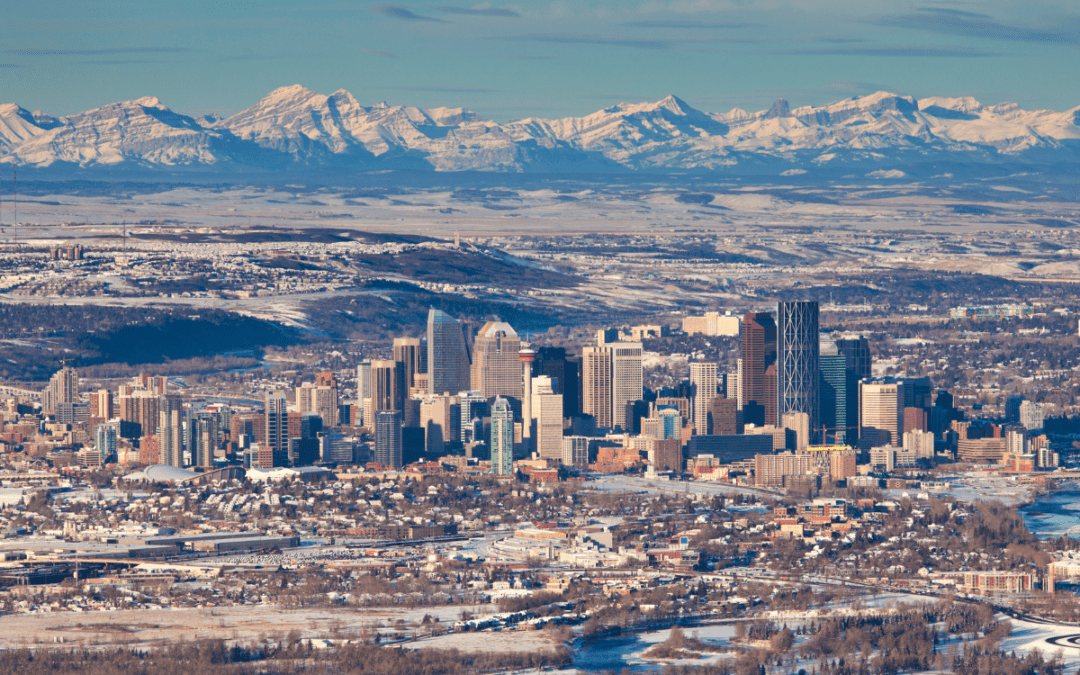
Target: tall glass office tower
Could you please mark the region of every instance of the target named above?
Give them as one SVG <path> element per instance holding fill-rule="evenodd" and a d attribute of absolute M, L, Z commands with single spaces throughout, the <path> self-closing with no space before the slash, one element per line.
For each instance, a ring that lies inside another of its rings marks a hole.
<path fill-rule="evenodd" d="M 820 432 L 819 382 L 819 307 L 817 301 L 801 301 L 797 302 L 779 302 L 777 312 L 777 420 L 770 420 L 776 424 L 787 413 L 808 413 L 812 438 L 816 438 L 816 434 Z"/>
<path fill-rule="evenodd" d="M 471 360 L 462 325 L 456 320 L 441 310 L 431 309 L 428 318 L 427 335 L 429 391 L 432 395 L 453 394 L 471 389 Z"/>
<path fill-rule="evenodd" d="M 820 423 L 825 429 L 825 437 L 821 440 L 826 444 L 834 443 L 854 445 L 857 439 L 859 422 L 858 405 L 859 396 L 858 383 L 859 379 L 856 371 L 849 367 L 846 356 L 840 352 L 836 343 L 831 340 L 821 340 L 819 349 L 820 355 L 819 367 L 820 373 L 819 399 Z"/>

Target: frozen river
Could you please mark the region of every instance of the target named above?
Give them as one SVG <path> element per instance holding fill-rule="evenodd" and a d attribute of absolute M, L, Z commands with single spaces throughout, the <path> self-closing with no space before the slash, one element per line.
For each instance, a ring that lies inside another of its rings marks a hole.
<path fill-rule="evenodd" d="M 1080 490 L 1074 489 L 1050 493 L 1042 496 L 1031 505 L 1021 508 L 1020 512 L 1028 529 L 1040 539 L 1054 537 L 1067 532 L 1072 536 L 1080 538 Z"/>

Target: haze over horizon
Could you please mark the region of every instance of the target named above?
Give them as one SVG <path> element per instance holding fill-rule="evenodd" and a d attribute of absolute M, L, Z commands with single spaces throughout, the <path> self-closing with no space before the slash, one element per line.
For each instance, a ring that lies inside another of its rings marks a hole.
<path fill-rule="evenodd" d="M 1013 100 L 1025 108 L 1073 109 L 1080 101 L 1080 89 L 1071 70 L 1080 46 L 1080 16 L 1071 2 L 1046 0 L 1020 5 L 1000 0 L 981 2 L 759 2 L 673 1 L 452 5 L 424 2 L 397 4 L 324 2 L 299 8 L 283 1 L 229 6 L 196 1 L 182 7 L 115 0 L 88 4 L 54 3 L 10 7 L 0 33 L 5 48 L 0 55 L 0 100 L 61 116 L 118 101 L 153 95 L 183 114 L 233 114 L 277 87 L 297 83 L 324 94 L 346 88 L 365 106 L 382 101 L 419 107 L 462 106 L 493 120 L 583 115 L 620 102 L 657 101 L 672 93 L 702 111 L 761 110 L 786 97 L 794 108 L 885 90 L 918 98 L 972 96 L 987 105 Z"/>

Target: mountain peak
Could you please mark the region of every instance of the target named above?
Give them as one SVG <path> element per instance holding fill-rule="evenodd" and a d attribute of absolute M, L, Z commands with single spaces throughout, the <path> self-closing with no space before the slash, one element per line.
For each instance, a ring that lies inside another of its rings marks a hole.
<path fill-rule="evenodd" d="M 783 117 L 791 117 L 791 112 L 789 104 L 786 99 L 781 98 L 774 102 L 764 117 L 766 119 L 782 118 Z"/>
<path fill-rule="evenodd" d="M 280 87 L 272 91 L 261 100 L 259 104 L 269 104 L 309 98 L 316 95 L 314 92 L 299 84 L 296 84 L 288 86 Z"/>
<path fill-rule="evenodd" d="M 677 97 L 673 95 L 669 95 L 655 104 L 655 108 L 664 108 L 676 114 L 685 115 L 689 110 L 693 110 L 693 108 Z"/>
<path fill-rule="evenodd" d="M 933 107 L 965 113 L 976 113 L 982 110 L 984 106 L 973 97 L 958 97 L 954 98 L 938 97 L 929 97 L 918 100 L 918 106 L 921 111 Z"/>
<path fill-rule="evenodd" d="M 137 105 L 146 108 L 154 108 L 162 110 L 167 110 L 166 106 L 163 105 L 157 97 L 150 96 L 148 97 L 141 97 L 131 102 Z"/>

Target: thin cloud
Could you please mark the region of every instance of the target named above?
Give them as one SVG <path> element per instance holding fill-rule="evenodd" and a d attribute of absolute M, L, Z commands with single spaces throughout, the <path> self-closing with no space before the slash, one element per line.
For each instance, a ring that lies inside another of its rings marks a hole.
<path fill-rule="evenodd" d="M 121 65 L 144 64 L 160 64 L 165 63 L 165 61 L 157 60 L 93 60 L 89 61 L 80 61 L 79 64 L 98 65 Z"/>
<path fill-rule="evenodd" d="M 452 6 L 435 6 L 431 9 L 442 12 L 453 14 L 473 16 L 480 16 L 504 18 L 521 18 L 520 14 L 512 10 L 499 8 L 485 8 L 477 9 Z"/>
<path fill-rule="evenodd" d="M 555 60 L 557 57 L 549 55 L 520 55 L 504 54 L 500 57 L 506 59 L 528 61 Z"/>
<path fill-rule="evenodd" d="M 389 51 L 372 49 L 362 49 L 361 52 L 369 55 L 392 59 L 397 59 L 397 55 L 394 53 Z"/>
<path fill-rule="evenodd" d="M 575 44 L 625 47 L 649 50 L 665 50 L 673 46 L 673 41 L 666 40 L 624 38 L 607 38 L 598 36 L 580 35 L 534 34 L 496 39 L 506 39 L 518 41 L 530 41 L 557 44 Z"/>
<path fill-rule="evenodd" d="M 918 30 L 953 36 L 1044 44 L 1073 45 L 1080 45 L 1080 22 L 1074 19 L 1065 20 L 1064 25 L 1054 28 L 1035 28 L 1005 25 L 992 20 L 988 17 L 967 12 L 958 12 L 954 10 L 924 9 L 919 13 L 899 15 L 878 19 L 874 23 L 885 27 Z"/>
<path fill-rule="evenodd" d="M 916 11 L 936 13 L 946 15 L 959 16 L 971 18 L 988 19 L 992 18 L 990 15 L 962 10 L 938 7 L 919 7 Z"/>
<path fill-rule="evenodd" d="M 386 4 L 372 5 L 372 11 L 383 16 L 404 20 L 413 21 L 447 23 L 445 20 L 437 18 L 417 14 L 406 8 L 399 5 Z"/>
<path fill-rule="evenodd" d="M 483 88 L 453 87 L 437 87 L 415 86 L 391 86 L 386 88 L 392 90 L 424 92 L 453 93 L 502 93 L 503 90 Z"/>
<path fill-rule="evenodd" d="M 708 23 L 688 21 L 662 20 L 642 20 L 640 21 L 627 22 L 620 25 L 629 27 L 648 28 L 652 29 L 657 28 L 686 29 L 739 29 L 759 26 L 761 24 L 749 23 Z"/>
<path fill-rule="evenodd" d="M 925 47 L 911 46 L 893 46 L 885 45 L 874 47 L 832 47 L 777 50 L 768 53 L 774 54 L 797 55 L 834 55 L 884 57 L 962 58 L 1002 57 L 1002 53 L 956 47 L 947 47 L 929 46 Z"/>
<path fill-rule="evenodd" d="M 869 42 L 869 40 L 861 38 L 845 37 L 819 37 L 817 38 L 813 38 L 807 41 L 814 43 L 839 44 L 856 44 Z"/>
<path fill-rule="evenodd" d="M 81 50 L 51 49 L 16 49 L 8 50 L 4 53 L 16 55 L 33 56 L 67 56 L 71 55 L 82 56 L 95 56 L 136 53 L 179 53 L 191 51 L 187 48 L 179 47 L 134 47 L 128 48 L 91 49 Z"/>

